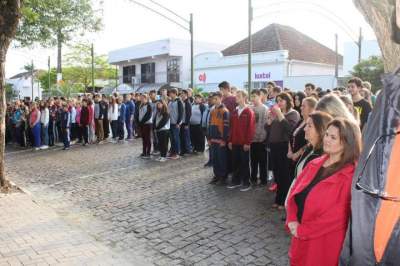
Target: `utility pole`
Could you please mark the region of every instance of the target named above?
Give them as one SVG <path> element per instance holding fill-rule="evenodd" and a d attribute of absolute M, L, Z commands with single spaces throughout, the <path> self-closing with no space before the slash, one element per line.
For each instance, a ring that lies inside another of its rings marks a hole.
<path fill-rule="evenodd" d="M 335 34 L 335 75 L 336 79 L 338 78 L 339 74 L 339 62 L 338 45 L 338 34 Z"/>
<path fill-rule="evenodd" d="M 48 87 L 50 94 L 51 97 L 51 79 L 50 74 L 51 70 L 50 65 L 50 55 L 48 58 Z"/>
<path fill-rule="evenodd" d="M 190 17 L 189 27 L 191 38 L 191 52 L 190 50 L 191 56 L 191 83 L 190 87 L 193 89 L 194 89 L 194 45 L 193 22 L 193 15 L 191 12 Z"/>
<path fill-rule="evenodd" d="M 31 64 L 31 82 L 32 98 L 32 103 L 34 100 L 34 63 L 32 59 Z"/>
<path fill-rule="evenodd" d="M 360 27 L 359 35 L 358 46 L 358 63 L 362 62 L 361 61 L 362 53 L 362 43 L 363 39 L 362 32 L 362 28 Z"/>
<path fill-rule="evenodd" d="M 248 92 L 249 98 L 252 88 L 252 19 L 253 15 L 252 8 L 252 1 L 250 0 L 248 0 L 248 40 L 249 38 L 248 45 Z"/>
<path fill-rule="evenodd" d="M 92 42 L 91 49 L 91 55 L 92 61 L 91 68 L 92 72 L 91 75 L 92 83 L 92 87 L 93 93 L 95 92 L 94 83 L 94 47 Z"/>

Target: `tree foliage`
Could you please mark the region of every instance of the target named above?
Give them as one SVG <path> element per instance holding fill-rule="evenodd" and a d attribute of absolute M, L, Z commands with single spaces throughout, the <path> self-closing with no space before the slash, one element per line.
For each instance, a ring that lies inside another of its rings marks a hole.
<path fill-rule="evenodd" d="M 86 32 L 94 32 L 100 30 L 102 26 L 100 18 L 95 13 L 90 0 L 25 0 L 22 10 L 23 15 L 19 25 L 16 40 L 23 46 L 31 46 L 37 43 L 44 47 L 52 47 L 56 46 L 58 41 L 65 43 L 71 40 L 74 36 L 78 34 L 82 35 Z"/>
<path fill-rule="evenodd" d="M 65 55 L 65 66 L 63 69 L 63 82 L 60 87 L 61 92 L 67 92 L 71 89 L 73 93 L 80 92 L 84 92 L 87 88 L 91 86 L 92 70 L 91 46 L 87 43 L 79 43 L 71 47 L 70 52 Z M 112 66 L 108 64 L 106 56 L 102 55 L 94 55 L 94 78 L 102 80 L 114 80 L 116 77 L 116 73 Z M 56 86 L 56 69 L 51 69 L 50 74 L 50 87 L 49 85 L 48 72 L 42 73 L 39 77 L 40 82 L 45 91 L 48 91 Z"/>
<path fill-rule="evenodd" d="M 355 65 L 352 72 L 351 73 L 352 76 L 356 76 L 360 78 L 365 81 L 369 81 L 371 83 L 372 87 L 372 91 L 375 92 L 382 88 L 382 84 L 381 77 L 384 73 L 384 66 L 382 58 L 377 56 L 372 56 L 365 60 L 362 60 L 359 64 Z"/>

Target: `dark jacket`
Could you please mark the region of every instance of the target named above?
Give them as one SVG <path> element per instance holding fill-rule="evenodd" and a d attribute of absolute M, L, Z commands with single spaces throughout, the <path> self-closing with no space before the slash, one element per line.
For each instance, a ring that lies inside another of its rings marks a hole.
<path fill-rule="evenodd" d="M 80 119 L 80 125 L 83 126 L 88 126 L 89 124 L 89 110 L 87 106 L 82 106 L 81 110 Z"/>
<path fill-rule="evenodd" d="M 108 104 L 104 101 L 100 101 L 99 104 L 100 111 L 99 118 L 100 119 L 108 119 Z"/>
<path fill-rule="evenodd" d="M 190 102 L 189 99 L 187 99 L 183 102 L 184 106 L 184 113 L 185 115 L 182 122 L 183 125 L 188 125 L 190 124 L 190 120 L 192 113 L 192 107 Z"/>
<path fill-rule="evenodd" d="M 124 123 L 125 121 L 125 117 L 126 107 L 124 103 L 120 103 L 122 104 L 117 107 L 119 108 L 118 121 L 120 123 Z"/>
<path fill-rule="evenodd" d="M 63 109 L 63 112 L 61 114 L 61 119 L 60 124 L 61 122 L 61 128 L 65 129 L 70 128 L 71 120 L 71 115 L 69 111 L 64 111 Z"/>
<path fill-rule="evenodd" d="M 157 118 L 160 114 L 160 113 L 157 112 L 155 117 L 153 121 L 153 128 L 157 131 L 159 131 L 161 129 L 165 126 L 166 126 L 170 118 L 169 114 L 167 113 L 165 113 L 161 114 L 161 115 L 161 119 L 160 119 L 157 124 Z"/>

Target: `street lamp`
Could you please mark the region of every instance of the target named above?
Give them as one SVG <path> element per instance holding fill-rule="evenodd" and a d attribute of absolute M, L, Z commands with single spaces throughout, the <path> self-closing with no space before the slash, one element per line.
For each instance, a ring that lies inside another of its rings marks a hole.
<path fill-rule="evenodd" d="M 194 33 L 193 26 L 193 15 L 191 12 L 189 20 L 185 19 L 184 17 L 177 14 L 177 13 L 166 7 L 153 0 L 148 0 L 152 3 L 160 7 L 171 14 L 178 18 L 184 22 L 184 24 L 175 20 L 147 5 L 139 2 L 135 0 L 128 0 L 146 9 L 151 11 L 156 14 L 166 19 L 187 31 L 190 33 L 190 37 L 191 39 L 190 44 L 191 50 L 190 54 L 191 58 L 191 82 L 190 87 L 194 88 L 194 50 L 193 31 Z"/>

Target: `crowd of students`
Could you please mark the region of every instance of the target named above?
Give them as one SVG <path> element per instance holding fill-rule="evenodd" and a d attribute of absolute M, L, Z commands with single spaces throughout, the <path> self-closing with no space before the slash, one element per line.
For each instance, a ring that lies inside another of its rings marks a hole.
<path fill-rule="evenodd" d="M 85 95 L 72 99 L 52 98 L 47 101 L 28 103 L 18 101 L 9 105 L 7 113 L 7 140 L 22 146 L 32 145 L 36 149 L 46 149 L 59 141 L 63 142 L 65 150 L 69 149 L 71 141 L 85 145 L 107 141 L 120 142 L 140 137 L 142 141 L 142 158 L 149 159 L 151 155 L 159 161 L 175 160 L 185 155 L 203 153 L 208 145 L 208 161 L 205 165 L 213 168 L 213 176 L 209 184 L 226 185 L 228 189 L 239 189 L 243 192 L 250 190 L 253 186 L 266 186 L 270 182 L 269 190 L 276 192 L 273 208 L 286 210 L 286 226 L 293 237 L 290 250 L 291 264 L 296 265 L 334 265 L 338 260 L 350 213 L 350 187 L 355 165 L 361 150 L 361 131 L 367 122 L 375 100 L 368 82 L 363 82 L 358 78 L 351 78 L 346 88 L 337 88 L 325 91 L 310 83 L 305 85 L 304 92 L 295 92 L 278 87 L 274 82 L 269 82 L 266 88 L 252 90 L 250 97 L 245 90 L 238 90 L 225 81 L 219 84 L 219 90 L 205 97 L 200 94 L 193 95 L 192 89 L 179 91 L 175 88 L 147 94 L 105 95 Z"/>

